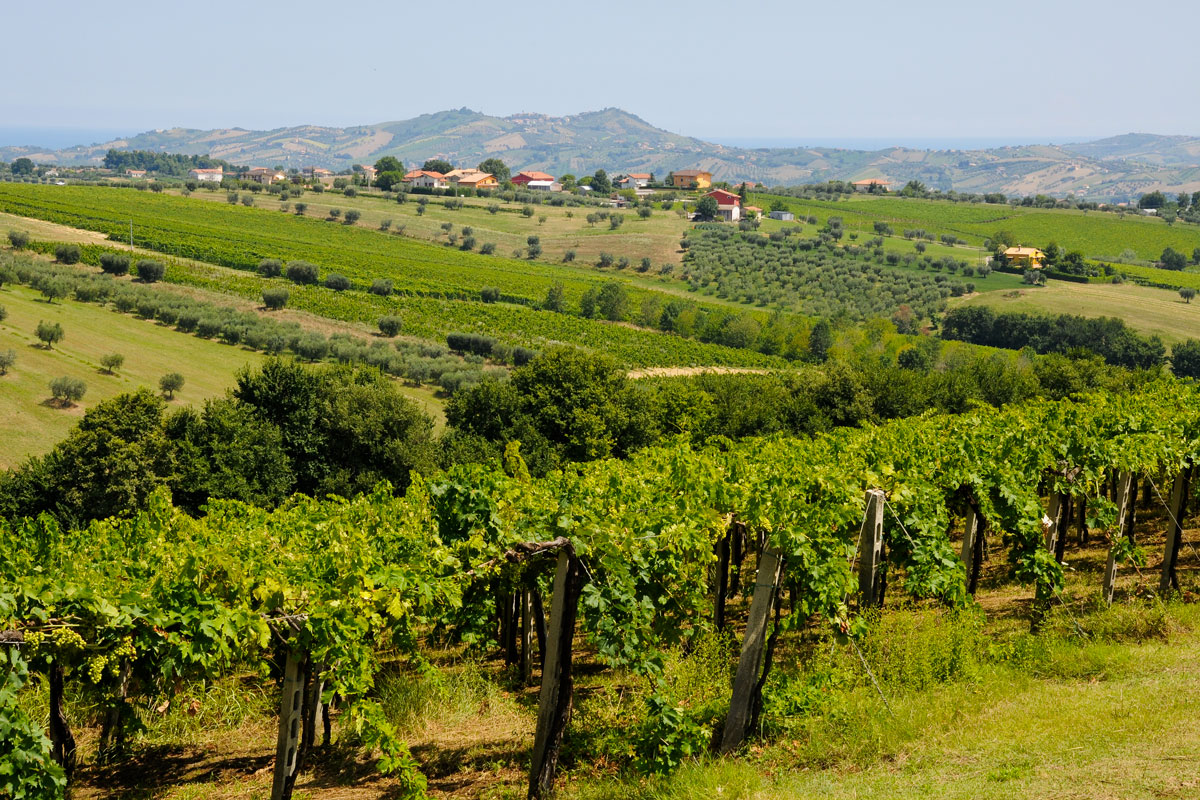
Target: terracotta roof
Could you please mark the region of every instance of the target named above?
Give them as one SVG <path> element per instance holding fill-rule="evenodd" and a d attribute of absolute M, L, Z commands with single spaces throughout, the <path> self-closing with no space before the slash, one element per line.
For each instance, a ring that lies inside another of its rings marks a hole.
<path fill-rule="evenodd" d="M 552 181 L 554 180 L 554 176 L 538 171 L 520 171 L 515 177 L 523 176 L 531 180 L 547 180 Z"/>
<path fill-rule="evenodd" d="M 883 178 L 869 178 L 852 182 L 854 186 L 864 185 L 870 185 L 874 184 L 883 186 L 890 185 L 890 181 Z"/>
<path fill-rule="evenodd" d="M 424 176 L 430 177 L 436 179 L 445 179 L 444 175 L 435 171 L 415 170 L 408 173 L 404 176 L 404 180 L 412 180 Z"/>
<path fill-rule="evenodd" d="M 461 184 L 473 184 L 482 182 L 488 179 L 494 179 L 493 175 L 476 171 L 474 174 L 464 175 L 460 177 L 458 183 Z"/>
<path fill-rule="evenodd" d="M 648 180 L 651 178 L 651 174 L 647 173 L 631 173 L 626 177 L 642 180 Z"/>
<path fill-rule="evenodd" d="M 193 168 L 190 172 L 209 174 L 210 173 L 223 173 L 223 168 L 219 167 L 217 168 Z"/>

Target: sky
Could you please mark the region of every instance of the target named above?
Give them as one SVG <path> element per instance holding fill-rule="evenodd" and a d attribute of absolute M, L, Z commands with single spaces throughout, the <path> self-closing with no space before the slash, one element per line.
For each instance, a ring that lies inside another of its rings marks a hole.
<path fill-rule="evenodd" d="M 1166 0 L 1150 4 L 1096 0 L 1011 0 L 989 3 L 938 0 L 823 2 L 656 0 L 462 2 L 263 0 L 188 2 L 41 0 L 37 3 L 4 2 L 5 45 L 0 50 L 0 138 L 70 136 L 175 127 L 273 128 L 299 124 L 346 126 L 407 118 L 461 106 L 498 116 L 531 111 L 559 116 L 617 106 L 673 132 L 737 144 L 896 143 L 975 141 L 982 143 L 1067 142 L 1131 132 L 1200 135 L 1200 85 L 1194 68 L 1200 1 Z"/>

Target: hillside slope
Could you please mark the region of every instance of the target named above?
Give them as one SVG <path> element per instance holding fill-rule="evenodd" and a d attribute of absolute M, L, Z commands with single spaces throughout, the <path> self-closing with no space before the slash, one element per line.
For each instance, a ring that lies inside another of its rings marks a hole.
<path fill-rule="evenodd" d="M 740 148 L 721 145 L 665 131 L 626 111 L 611 109 L 560 117 L 531 113 L 498 118 L 464 108 L 422 115 L 413 119 L 342 128 L 307 125 L 263 131 L 237 129 L 165 129 L 100 144 L 56 150 L 29 146 L 0 148 L 0 161 L 25 156 L 40 162 L 100 164 L 107 149 L 139 149 L 210 155 L 240 164 L 297 167 L 312 165 L 340 169 L 393 154 L 412 166 L 436 155 L 461 165 L 474 165 L 492 155 L 514 167 L 584 175 L 602 167 L 612 172 L 651 172 L 660 176 L 677 169 L 700 168 L 712 171 L 718 180 L 753 180 L 776 185 L 885 176 L 898 185 L 913 179 L 943 190 L 1021 194 L 1077 195 L 1098 199 L 1123 200 L 1153 189 L 1175 192 L 1200 190 L 1200 138 L 1130 134 L 1088 143 L 997 148 L 988 150 L 919 150 L 899 147 L 873 151 L 826 148 Z"/>

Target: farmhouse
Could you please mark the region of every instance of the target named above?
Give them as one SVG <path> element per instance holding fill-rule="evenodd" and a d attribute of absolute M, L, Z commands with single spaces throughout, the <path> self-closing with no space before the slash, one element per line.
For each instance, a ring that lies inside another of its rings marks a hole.
<path fill-rule="evenodd" d="M 244 178 L 266 185 L 286 179 L 286 175 L 282 172 L 278 170 L 261 167 L 253 167 L 243 174 Z"/>
<path fill-rule="evenodd" d="M 190 170 L 188 174 L 189 178 L 198 182 L 210 182 L 219 183 L 223 180 L 224 176 L 223 168 L 219 167 L 217 168 L 198 168 Z"/>
<path fill-rule="evenodd" d="M 700 170 L 681 170 L 672 173 L 672 185 L 676 188 L 699 188 L 701 189 L 710 187 L 712 182 L 712 173 Z"/>
<path fill-rule="evenodd" d="M 329 170 L 312 166 L 303 168 L 302 173 L 304 177 L 312 179 L 320 179 L 325 177 L 332 176 L 333 173 Z"/>
<path fill-rule="evenodd" d="M 368 184 L 373 183 L 376 177 L 377 171 L 374 166 L 366 165 L 357 165 L 358 170 L 362 170 L 361 171 Z"/>
<path fill-rule="evenodd" d="M 554 176 L 538 171 L 522 171 L 511 178 L 511 183 L 517 186 L 526 186 L 534 182 L 554 182 Z"/>
<path fill-rule="evenodd" d="M 648 173 L 630 173 L 618 182 L 619 187 L 626 189 L 635 189 L 644 188 L 648 185 L 652 178 L 652 174 Z"/>
<path fill-rule="evenodd" d="M 477 169 L 469 170 L 454 170 L 444 176 L 452 185 L 473 189 L 485 189 L 496 188 L 500 185 L 498 181 L 492 174 L 483 172 Z"/>
<path fill-rule="evenodd" d="M 718 205 L 718 211 L 724 220 L 735 222 L 740 220 L 742 215 L 741 200 L 737 194 L 722 189 L 718 189 L 706 193 L 704 197 L 710 197 L 716 200 Z"/>
<path fill-rule="evenodd" d="M 448 188 L 448 183 L 444 175 L 435 171 L 415 170 L 405 175 L 404 180 L 410 184 L 413 188 Z"/>
<path fill-rule="evenodd" d="M 147 175 L 145 170 L 127 169 L 126 173 L 127 177 L 134 178 L 143 178 Z"/>
<path fill-rule="evenodd" d="M 1025 247 L 1009 247 L 1004 252 L 1004 256 L 1011 265 L 1016 266 L 1026 266 L 1032 268 L 1041 268 L 1044 262 L 1045 256 L 1044 252 L 1037 248 Z"/>
<path fill-rule="evenodd" d="M 771 219 L 783 221 L 792 221 L 796 218 L 793 213 L 789 211 L 779 210 L 775 210 L 768 213 Z"/>
<path fill-rule="evenodd" d="M 861 192 L 887 192 L 890 186 L 890 182 L 883 178 L 869 178 L 856 181 L 852 184 L 855 190 Z"/>

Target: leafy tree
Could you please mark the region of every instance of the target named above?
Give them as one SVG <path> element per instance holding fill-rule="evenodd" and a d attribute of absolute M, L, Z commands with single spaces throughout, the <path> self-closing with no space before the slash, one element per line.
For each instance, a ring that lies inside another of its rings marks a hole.
<path fill-rule="evenodd" d="M 592 177 L 591 186 L 595 192 L 607 195 L 612 192 L 612 184 L 605 170 L 599 168 Z"/>
<path fill-rule="evenodd" d="M 716 198 L 706 195 L 698 200 L 695 206 L 695 219 L 698 221 L 712 221 L 716 219 L 719 213 L 718 203 Z"/>
<path fill-rule="evenodd" d="M 309 285 L 316 284 L 318 280 L 318 270 L 317 266 L 305 261 L 299 260 L 289 262 L 285 271 L 286 277 L 295 283 L 301 285 Z"/>
<path fill-rule="evenodd" d="M 1168 246 L 1163 252 L 1160 258 L 1160 262 L 1164 268 L 1174 270 L 1183 270 L 1187 265 L 1187 257 L 1182 253 L 1177 251 Z"/>
<path fill-rule="evenodd" d="M 1200 377 L 1200 340 L 1188 339 L 1173 346 L 1170 359 L 1172 372 L 1178 377 L 1195 379 Z"/>
<path fill-rule="evenodd" d="M 405 174 L 404 164 L 395 157 L 390 155 L 379 158 L 374 165 L 377 175 L 380 175 L 386 172 L 398 172 L 402 175 Z"/>
<path fill-rule="evenodd" d="M 378 328 L 386 337 L 395 337 L 401 332 L 402 326 L 402 320 L 399 316 L 389 315 L 381 318 L 378 322 Z"/>
<path fill-rule="evenodd" d="M 351 225 L 356 223 L 361 216 L 361 212 L 355 209 L 346 210 L 343 220 L 344 224 Z"/>
<path fill-rule="evenodd" d="M 1141 196 L 1138 201 L 1138 207 L 1142 209 L 1157 209 L 1161 208 L 1167 204 L 1167 198 L 1162 192 L 1157 190 Z"/>
<path fill-rule="evenodd" d="M 495 177 L 498 182 L 503 184 L 509 182 L 511 175 L 510 169 L 502 160 L 493 157 L 484 160 L 477 167 L 480 171 L 491 174 Z"/>
<path fill-rule="evenodd" d="M 905 197 L 928 197 L 929 191 L 925 184 L 918 180 L 910 180 L 901 190 L 900 194 Z"/>
<path fill-rule="evenodd" d="M 13 175 L 24 176 L 32 175 L 35 170 L 35 163 L 30 159 L 26 157 L 22 157 L 14 160 L 9 167 Z"/>
<path fill-rule="evenodd" d="M 60 299 L 67 296 L 71 290 L 70 285 L 65 281 L 53 279 L 45 279 L 39 282 L 37 286 L 41 294 L 46 298 L 47 302 L 52 303 L 56 299 Z"/>
<path fill-rule="evenodd" d="M 819 364 L 827 361 L 829 357 L 829 352 L 833 345 L 833 335 L 832 328 L 828 320 L 820 319 L 813 327 L 810 333 L 808 346 L 810 357 Z"/>
<path fill-rule="evenodd" d="M 0 375 L 5 375 L 8 371 L 16 362 L 16 352 L 11 349 L 6 350 L 0 350 Z"/>
<path fill-rule="evenodd" d="M 185 380 L 183 375 L 173 371 L 162 376 L 159 381 L 159 389 L 166 395 L 168 399 L 173 399 L 175 392 L 181 390 L 184 385 Z"/>
<path fill-rule="evenodd" d="M 345 291 L 351 288 L 351 282 L 349 278 L 343 275 L 336 273 L 330 273 L 326 278 L 324 284 L 326 288 L 336 291 Z"/>
<path fill-rule="evenodd" d="M 302 202 L 294 204 L 295 213 L 299 216 L 304 216 L 307 209 L 307 204 Z"/>
<path fill-rule="evenodd" d="M 35 331 L 37 338 L 43 342 L 47 349 L 53 349 L 53 345 L 61 341 L 65 335 L 61 324 L 57 322 L 53 322 L 39 321 Z"/>
<path fill-rule="evenodd" d="M 1192 260 L 1192 265 L 1200 265 L 1200 247 L 1193 249 Z"/>
<path fill-rule="evenodd" d="M 138 279 L 145 283 L 154 283 L 162 279 L 165 273 L 165 267 L 161 262 L 147 259 L 137 261 L 136 267 L 136 271 Z"/>
<path fill-rule="evenodd" d="M 629 303 L 628 294 L 623 283 L 616 280 L 611 280 L 604 284 L 599 290 L 596 301 L 599 314 L 604 318 L 611 321 L 620 321 L 626 319 L 628 315 Z"/>
<path fill-rule="evenodd" d="M 566 309 L 565 286 L 560 282 L 556 281 L 548 290 L 543 306 L 546 310 L 558 313 L 565 313 Z"/>
<path fill-rule="evenodd" d="M 378 174 L 373 185 L 385 191 L 391 191 L 403 186 L 405 173 L 402 171 L 386 171 Z"/>
<path fill-rule="evenodd" d="M 480 290 L 480 298 L 483 303 L 494 303 L 500 300 L 501 296 L 501 291 L 499 288 L 491 287 L 485 287 Z"/>
<path fill-rule="evenodd" d="M 267 258 L 260 261 L 257 271 L 259 275 L 265 278 L 271 278 L 281 276 L 283 264 L 279 259 Z"/>
<path fill-rule="evenodd" d="M 453 170 L 453 166 L 446 160 L 433 158 L 426 161 L 422 166 L 422 170 L 436 172 L 441 174 L 445 174 Z"/>
<path fill-rule="evenodd" d="M 113 374 L 123 366 L 125 358 L 122 354 L 116 353 L 110 353 L 100 357 L 100 363 L 105 373 L 109 374 Z"/>
<path fill-rule="evenodd" d="M 116 276 L 124 275 L 128 273 L 130 269 L 131 260 L 128 255 L 121 253 L 106 252 L 101 254 L 100 259 L 100 264 L 101 268 L 104 273 Z"/>
<path fill-rule="evenodd" d="M 86 383 L 80 379 L 68 376 L 52 379 L 50 386 L 52 396 L 60 405 L 65 406 L 75 403 L 82 399 L 86 392 Z"/>
<path fill-rule="evenodd" d="M 1180 297 L 1185 300 L 1186 303 L 1190 304 L 1190 302 L 1196 295 L 1196 289 L 1189 287 L 1184 287 L 1179 290 Z"/>
<path fill-rule="evenodd" d="M 369 289 L 369 293 L 379 296 L 390 296 L 393 290 L 394 283 L 391 279 L 376 278 Z"/>
<path fill-rule="evenodd" d="M 10 230 L 7 235 L 10 245 L 16 250 L 23 250 L 28 244 L 30 237 L 28 233 L 24 231 Z"/>
<path fill-rule="evenodd" d="M 55 249 L 55 259 L 61 263 L 70 265 L 77 264 L 81 258 L 81 250 L 78 245 L 70 244 L 60 244 Z"/>
<path fill-rule="evenodd" d="M 262 296 L 265 308 L 269 310 L 279 310 L 285 307 L 288 301 L 290 294 L 288 290 L 284 288 L 267 288 L 262 291 Z"/>

